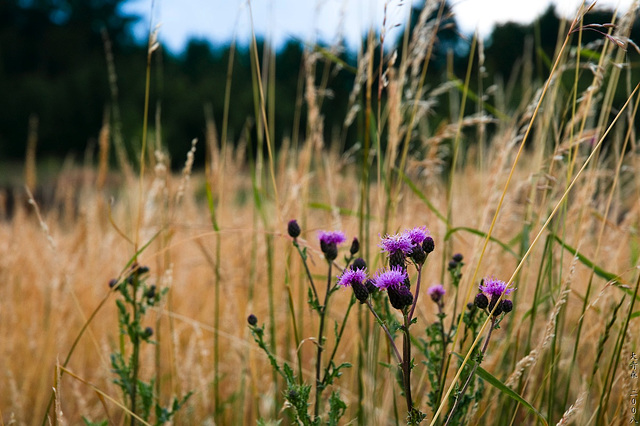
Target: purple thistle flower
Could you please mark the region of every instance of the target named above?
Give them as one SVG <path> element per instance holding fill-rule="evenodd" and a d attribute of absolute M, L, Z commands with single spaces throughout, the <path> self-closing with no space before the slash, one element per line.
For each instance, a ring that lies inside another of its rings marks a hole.
<path fill-rule="evenodd" d="M 346 239 L 344 233 L 340 231 L 334 231 L 330 232 L 326 231 L 320 231 L 318 235 L 319 236 L 320 244 L 321 249 L 324 254 L 327 261 L 331 262 L 337 258 L 338 252 L 337 245 L 343 243 Z"/>
<path fill-rule="evenodd" d="M 483 283 L 479 285 L 479 289 L 492 299 L 496 299 L 500 297 L 503 293 L 507 295 L 516 289 L 511 288 L 507 289 L 505 282 L 492 277 L 490 278 L 485 278 Z"/>
<path fill-rule="evenodd" d="M 355 283 L 363 284 L 367 280 L 367 276 L 366 269 L 353 269 L 349 268 L 344 271 L 342 275 L 337 278 L 339 278 L 338 285 L 345 287 L 351 286 Z"/>
<path fill-rule="evenodd" d="M 374 278 L 374 284 L 380 289 L 388 289 L 389 287 L 396 286 L 404 285 L 405 279 L 409 278 L 408 277 L 406 270 L 399 266 L 395 266 L 390 269 L 386 270 L 381 270 L 377 272 Z"/>
<path fill-rule="evenodd" d="M 406 230 L 401 234 L 406 236 L 411 242 L 414 246 L 421 245 L 426 238 L 431 236 L 429 231 L 426 228 L 426 226 L 419 227 L 415 227 L 411 229 Z"/>
<path fill-rule="evenodd" d="M 446 292 L 444 288 L 441 284 L 436 284 L 431 286 L 430 286 L 427 291 L 427 292 L 431 298 L 435 303 L 439 303 L 442 299 Z"/>
<path fill-rule="evenodd" d="M 389 255 L 391 255 L 398 252 L 402 252 L 405 256 L 410 254 L 413 248 L 413 244 L 409 236 L 402 233 L 403 234 L 387 235 L 383 237 L 379 245 L 380 248 Z"/>
<path fill-rule="evenodd" d="M 318 235 L 320 242 L 328 245 L 333 244 L 337 245 L 343 243 L 347 239 L 342 231 L 320 231 Z"/>

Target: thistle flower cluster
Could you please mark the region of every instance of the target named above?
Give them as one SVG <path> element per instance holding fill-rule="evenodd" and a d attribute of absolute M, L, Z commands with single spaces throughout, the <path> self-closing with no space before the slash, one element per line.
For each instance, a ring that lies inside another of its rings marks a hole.
<path fill-rule="evenodd" d="M 367 275 L 366 264 L 363 259 L 356 259 L 351 267 L 346 269 L 338 278 L 338 285 L 352 288 L 356 297 L 361 303 L 365 303 L 369 295 L 377 290 L 386 290 L 391 304 L 395 308 L 401 310 L 413 303 L 414 297 L 410 289 L 410 282 L 407 270 L 407 259 L 412 260 L 418 267 L 423 264 L 428 254 L 434 250 L 434 242 L 425 226 L 409 229 L 399 234 L 383 236 L 379 245 L 389 258 L 389 268 L 382 269 L 376 272 L 372 278 Z M 322 232 L 320 236 L 321 246 L 330 249 L 332 243 L 339 240 L 345 241 L 331 233 Z M 357 243 L 357 239 L 353 240 L 352 249 Z M 327 251 L 323 248 L 323 251 L 327 257 Z"/>
<path fill-rule="evenodd" d="M 387 256 L 389 264 L 389 269 L 379 271 L 376 275 L 374 282 L 378 288 L 387 290 L 390 302 L 394 308 L 401 310 L 413 304 L 414 296 L 411 292 L 407 269 L 407 260 L 412 261 L 417 268 L 421 268 L 429 254 L 434 250 L 435 246 L 433 239 L 425 226 L 408 229 L 400 233 L 392 235 L 386 234 L 381 240 L 379 246 Z"/>
<path fill-rule="evenodd" d="M 435 247 L 433 239 L 425 226 L 405 230 L 404 232 L 392 235 L 387 234 L 382 239 L 379 246 L 387 255 L 390 267 L 399 266 L 406 268 L 406 262 L 409 257 L 416 265 L 422 265 L 426 259 L 427 255 L 433 251 Z"/>
<path fill-rule="evenodd" d="M 420 284 L 424 265 L 429 254 L 435 250 L 435 244 L 428 229 L 424 226 L 414 227 L 395 234 L 382 236 L 378 245 L 387 260 L 387 266 L 370 275 L 365 259 L 354 257 L 360 248 L 358 239 L 354 238 L 345 260 L 346 264 L 335 285 L 331 285 L 331 271 L 338 254 L 338 247 L 347 240 L 343 231 L 319 231 L 318 236 L 321 250 L 328 264 L 327 290 L 322 304 L 306 262 L 307 258 L 306 248 L 302 249 L 297 241 L 302 231 L 296 221 L 288 222 L 287 231 L 303 260 L 311 286 L 309 303 L 320 315 L 318 341 L 323 343 L 323 333 L 329 298 L 337 287 L 350 287 L 355 295 L 345 314 L 345 320 L 355 299 L 367 306 L 385 332 L 402 373 L 402 390 L 407 403 L 407 419 L 409 424 L 418 424 L 427 416 L 414 405 L 411 392 L 411 371 L 413 367 L 412 345 L 417 344 L 411 335 L 410 327 L 417 322 L 414 316 L 420 291 Z M 437 305 L 437 320 L 426 329 L 428 340 L 422 342 L 421 350 L 425 353 L 428 364 L 437 372 L 429 376 L 433 389 L 430 393 L 430 406 L 435 409 L 440 403 L 443 395 L 441 377 L 446 377 L 447 355 L 455 329 L 453 325 L 447 330 L 444 320 L 447 315 L 445 308 L 445 287 L 441 284 L 435 284 L 426 289 L 431 301 Z M 486 278 L 481 281 L 474 303 L 467 304 L 468 312 L 458 313 L 459 323 L 464 319 L 465 329 L 463 341 L 469 336 L 473 339 L 477 338 L 479 325 L 482 321 L 477 314 L 480 309 L 489 315 L 492 324 L 486 337 L 482 349 L 478 348 L 474 352 L 480 359 L 484 356 L 493 331 L 501 320 L 500 315 L 513 310 L 513 303 L 509 299 L 499 300 L 513 291 L 502 281 L 492 278 Z M 334 358 L 330 359 L 323 378 L 321 373 L 323 347 L 319 345 L 316 360 L 316 397 L 315 418 L 317 420 L 322 391 L 338 374 L 339 367 L 332 367 Z M 470 399 L 461 400 L 468 388 L 476 395 L 482 392 L 482 387 L 474 384 L 475 364 L 453 405 L 446 424 L 463 418 L 468 409 Z M 455 253 L 448 262 L 448 270 L 456 295 L 462 278 L 463 254 Z M 311 423 L 311 418 L 306 412 L 308 405 L 308 392 L 301 397 L 290 388 L 288 400 L 297 410 L 298 419 L 305 419 L 304 423 Z M 386 291 L 390 305 L 402 314 L 402 323 L 384 306 L 378 304 L 380 298 L 369 299 L 374 293 Z M 252 315 L 247 319 L 257 341 L 266 351 L 256 316 Z M 412 264 L 418 273 L 413 290 L 408 269 Z M 395 334 L 398 330 L 402 332 L 402 346 L 396 345 Z M 290 383 L 295 382 L 294 378 L 286 375 L 284 369 L 280 371 Z M 271 362 L 278 367 L 274 357 Z M 337 342 L 342 337 L 339 332 Z"/>
<path fill-rule="evenodd" d="M 506 282 L 490 277 L 489 277 L 482 280 L 479 286 L 480 292 L 476 295 L 474 303 L 477 307 L 484 310 L 488 308 L 488 312 L 493 312 L 493 317 L 497 317 L 501 314 L 510 312 L 513 308 L 513 302 L 508 299 L 502 299 L 497 307 L 495 307 L 503 293 L 506 296 L 516 289 L 512 288 L 507 288 Z"/>

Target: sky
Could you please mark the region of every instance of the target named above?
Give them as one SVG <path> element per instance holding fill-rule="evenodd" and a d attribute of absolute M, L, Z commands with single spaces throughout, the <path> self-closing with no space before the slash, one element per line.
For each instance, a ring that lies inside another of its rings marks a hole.
<path fill-rule="evenodd" d="M 144 40 L 151 24 L 154 29 L 158 24 L 159 38 L 172 53 L 180 53 L 190 37 L 209 40 L 213 44 L 225 44 L 234 39 L 243 44 L 247 44 L 251 37 L 252 22 L 256 33 L 272 41 L 276 46 L 280 46 L 288 40 L 295 39 L 305 42 L 318 42 L 333 43 L 343 37 L 350 48 L 357 48 L 363 35 L 372 27 L 380 31 L 383 23 L 385 3 L 387 5 L 386 24 L 388 38 L 393 39 L 401 33 L 397 25 L 404 24 L 412 0 L 250 0 L 154 0 L 129 0 L 123 7 L 124 13 L 134 13 L 144 18 L 135 30 L 137 38 Z M 476 29 L 482 37 L 488 35 L 495 24 L 507 22 L 529 23 L 553 2 L 560 16 L 573 17 L 582 1 L 578 0 L 451 0 L 461 32 L 472 35 Z M 597 7 L 627 9 L 633 0 L 598 0 Z"/>

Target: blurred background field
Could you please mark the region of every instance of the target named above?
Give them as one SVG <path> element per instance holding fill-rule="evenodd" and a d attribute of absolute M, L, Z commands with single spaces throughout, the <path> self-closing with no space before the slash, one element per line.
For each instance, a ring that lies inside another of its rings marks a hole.
<path fill-rule="evenodd" d="M 325 274 L 316 232 L 337 229 L 359 239 L 371 272 L 383 265 L 378 236 L 426 224 L 437 245 L 425 268 L 424 285 L 445 284 L 447 323 L 471 301 L 482 275 L 515 280 L 514 309 L 493 338 L 482 367 L 537 408 L 549 424 L 627 424 L 631 418 L 632 353 L 638 353 L 638 289 L 640 170 L 636 129 L 639 22 L 635 22 L 635 4 L 622 14 L 594 9 L 575 22 L 557 17 L 552 7 L 530 24 L 499 24 L 485 41 L 460 33 L 448 4 L 430 1 L 412 10 L 404 4 L 409 32 L 401 28 L 395 45 L 382 45 L 384 32 L 365 34 L 359 52 L 337 45 L 312 45 L 293 40 L 276 51 L 260 37 L 245 44 L 214 45 L 193 39 L 179 55 L 136 41 L 119 2 L 10 2 L 0 5 L 0 159 L 0 360 L 0 421 L 5 424 L 80 424 L 83 418 L 121 425 L 127 414 L 108 359 L 121 340 L 110 279 L 121 276 L 139 248 L 138 262 L 150 268 L 150 282 L 169 290 L 166 301 L 149 312 L 144 323 L 153 328 L 156 345 L 142 353 L 141 376 L 157 376 L 156 396 L 164 403 L 189 391 L 195 392 L 175 418 L 175 424 L 255 424 L 259 419 L 290 424 L 281 380 L 274 380 L 267 358 L 250 337 L 247 315 L 256 314 L 280 360 L 302 360 L 303 379 L 313 382 L 316 321 L 306 303 L 308 283 L 285 226 L 294 217 L 302 226 L 301 243 L 309 249 L 313 276 Z M 381 364 L 390 361 L 388 348 L 367 310 L 356 304 L 335 360 L 353 364 L 336 383 L 348 405 L 344 424 L 403 424 L 405 416 L 394 372 Z M 468 424 L 544 424 L 498 389 L 489 385 L 466 420 Z M 333 296 L 326 337 L 333 342 L 333 321 L 340 321 L 352 295 L 348 288 Z M 432 421 L 425 404 L 426 369 L 418 352 L 413 376 L 416 402 Z M 463 253 L 466 263 L 459 291 L 451 286 L 446 267 L 453 253 Z M 436 319 L 436 306 L 423 294 L 416 310 L 420 330 Z M 464 356 L 469 342 L 452 350 Z M 452 366 L 447 375 L 449 385 L 457 370 Z M 145 100 L 150 101 L 145 128 Z"/>

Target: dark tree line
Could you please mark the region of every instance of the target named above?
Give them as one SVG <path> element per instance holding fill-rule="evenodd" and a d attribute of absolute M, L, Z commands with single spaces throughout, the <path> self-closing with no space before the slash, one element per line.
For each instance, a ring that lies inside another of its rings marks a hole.
<path fill-rule="evenodd" d="M 142 129 L 147 48 L 136 43 L 130 30 L 139 17 L 123 15 L 120 10 L 123 0 L 6 0 L 0 3 L 0 150 L 0 158 L 23 158 L 30 116 L 38 116 L 38 152 L 40 156 L 64 156 L 71 152 L 81 154 L 97 137 L 105 115 L 116 101 L 120 111 L 123 138 L 131 154 L 139 143 Z M 205 106 L 211 111 L 218 128 L 223 120 L 225 90 L 231 50 L 229 46 L 214 46 L 204 40 L 191 40 L 180 55 L 171 55 L 161 49 L 153 58 L 151 85 L 151 125 L 159 104 L 162 140 L 178 163 L 194 137 L 202 138 L 205 132 Z M 551 7 L 531 25 L 505 24 L 497 27 L 486 42 L 486 68 L 489 75 L 508 79 L 517 61 L 529 52 L 537 76 L 543 79 L 548 71 L 548 63 L 540 58 L 552 58 L 561 21 Z M 303 46 L 292 40 L 276 52 L 274 139 L 277 148 L 285 136 L 292 136 L 299 92 L 299 75 L 303 72 Z M 254 116 L 254 96 L 252 84 L 251 53 L 248 46 L 239 46 L 234 53 L 231 108 L 228 120 L 230 140 L 237 140 L 245 129 L 253 130 L 250 119 Z M 324 127 L 328 141 L 336 131 L 345 131 L 342 127 L 347 110 L 347 102 L 354 80 L 353 72 L 331 63 L 328 85 L 332 95 L 323 101 Z M 468 41 L 457 32 L 454 21 L 450 19 L 440 32 L 428 76 L 430 82 L 444 81 L 447 53 L 453 51 L 455 75 L 463 78 L 468 60 Z M 110 43 L 117 75 L 118 98 L 114 98 L 110 90 L 105 48 L 106 38 Z M 598 12 L 587 15 L 588 22 L 610 22 L 611 13 Z M 352 66 L 356 66 L 356 53 L 344 51 L 339 58 Z M 298 136 L 304 137 L 306 115 L 302 101 Z M 322 60 L 316 68 L 318 84 L 324 71 Z M 585 33 L 585 43 L 602 36 Z M 525 51 L 526 40 L 532 40 L 536 48 Z M 637 24 L 631 37 L 640 40 L 640 31 Z M 261 60 L 265 45 L 259 40 L 258 50 Z M 348 137 L 346 146 L 354 142 L 355 137 Z"/>

